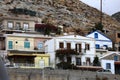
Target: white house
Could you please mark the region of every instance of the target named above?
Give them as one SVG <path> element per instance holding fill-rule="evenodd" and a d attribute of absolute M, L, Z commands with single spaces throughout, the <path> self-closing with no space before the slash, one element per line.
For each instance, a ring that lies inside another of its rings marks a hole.
<path fill-rule="evenodd" d="M 100 58 L 102 68 L 104 69 L 108 69 L 109 70 L 114 74 L 120 74 L 120 52 L 107 52 L 109 53 Z"/>
<path fill-rule="evenodd" d="M 112 43 L 112 42 L 106 35 L 101 32 L 97 30 L 96 31 L 89 33 L 91 34 L 86 35 L 86 37 L 90 37 L 95 39 L 96 43 L 95 41 L 96 52 L 99 57 L 100 57 L 107 53 L 108 49 L 109 47 L 109 49 L 112 48 L 113 48 Z M 99 53 L 99 54 L 98 55 L 98 53 Z"/>
<path fill-rule="evenodd" d="M 61 49 L 69 49 L 67 48 L 71 49 L 75 49 L 73 50 L 79 53 L 78 55 L 74 55 L 70 56 L 69 60 L 71 60 L 71 63 L 75 64 L 73 65 L 78 65 L 80 66 L 85 65 L 89 65 L 87 66 L 91 65 L 94 59 L 95 53 L 95 41 L 94 39 L 81 36 L 77 35 L 64 35 L 66 36 L 54 37 L 53 39 L 46 41 L 45 45 L 46 49 L 46 53 L 50 54 L 50 65 L 53 67 L 55 67 L 55 64 L 59 63 L 59 60 L 56 59 L 55 53 L 57 53 L 54 51 Z"/>

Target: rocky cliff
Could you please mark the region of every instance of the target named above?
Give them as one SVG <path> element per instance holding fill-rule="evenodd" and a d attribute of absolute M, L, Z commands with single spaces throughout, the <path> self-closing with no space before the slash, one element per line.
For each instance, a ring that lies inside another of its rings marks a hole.
<path fill-rule="evenodd" d="M 28 17 L 38 17 L 42 19 L 42 22 L 46 23 L 50 23 L 58 26 L 59 25 L 65 26 L 64 27 L 66 32 L 73 31 L 78 28 L 83 31 L 88 31 L 96 25 L 94 24 L 100 22 L 101 12 L 96 9 L 85 4 L 78 0 L 1 0 L 0 3 L 0 16 L 14 16 L 21 15 L 28 16 L 28 14 L 22 14 L 11 12 L 10 9 L 15 9 L 13 8 L 21 9 L 25 9 L 30 10 L 35 12 L 35 15 Z M 104 29 L 111 31 L 114 30 L 120 30 L 120 23 L 116 20 L 113 18 L 103 13 L 102 16 L 102 24 L 104 25 Z"/>
<path fill-rule="evenodd" d="M 114 17 L 119 23 L 120 21 L 120 12 L 118 12 L 112 15 L 113 19 Z"/>

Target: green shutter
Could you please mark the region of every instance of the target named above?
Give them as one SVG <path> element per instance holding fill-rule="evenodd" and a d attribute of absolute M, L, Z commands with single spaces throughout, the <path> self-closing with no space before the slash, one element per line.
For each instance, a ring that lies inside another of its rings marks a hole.
<path fill-rule="evenodd" d="M 8 43 L 8 49 L 13 49 L 13 43 L 14 42 L 10 41 Z"/>
<path fill-rule="evenodd" d="M 26 41 L 24 43 L 24 48 L 30 48 L 30 42 Z"/>

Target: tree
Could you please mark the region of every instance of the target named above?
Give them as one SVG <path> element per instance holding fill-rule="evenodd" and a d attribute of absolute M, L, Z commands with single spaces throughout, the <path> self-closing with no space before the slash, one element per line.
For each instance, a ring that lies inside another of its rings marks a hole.
<path fill-rule="evenodd" d="M 103 30 L 103 26 L 101 22 L 99 22 L 95 24 L 95 30 L 99 30 L 102 31 Z"/>
<path fill-rule="evenodd" d="M 100 64 L 98 56 L 96 56 L 94 57 L 93 66 L 100 66 Z"/>

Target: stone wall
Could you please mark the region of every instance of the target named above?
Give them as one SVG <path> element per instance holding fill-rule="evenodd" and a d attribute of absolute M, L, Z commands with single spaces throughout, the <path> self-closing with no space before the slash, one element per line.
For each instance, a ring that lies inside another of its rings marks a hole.
<path fill-rule="evenodd" d="M 7 69 L 8 71 L 8 73 L 10 80 L 97 80 L 96 77 L 100 78 L 102 80 L 106 80 L 104 79 L 102 78 L 108 78 L 107 80 L 114 80 L 114 79 L 116 76 L 119 80 L 120 78 L 120 76 L 119 75 L 115 75 L 109 74 L 108 75 L 102 74 L 96 74 L 96 72 L 87 71 L 77 70 L 49 70 L 33 69 L 18 69 L 11 68 Z"/>

